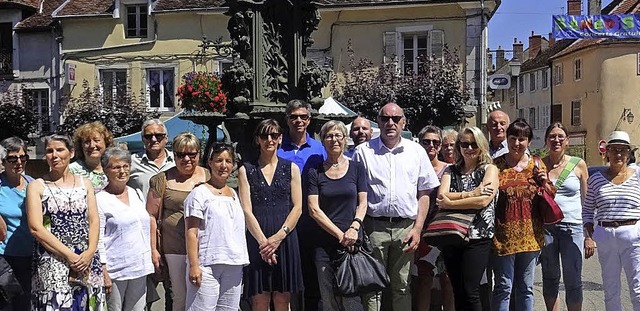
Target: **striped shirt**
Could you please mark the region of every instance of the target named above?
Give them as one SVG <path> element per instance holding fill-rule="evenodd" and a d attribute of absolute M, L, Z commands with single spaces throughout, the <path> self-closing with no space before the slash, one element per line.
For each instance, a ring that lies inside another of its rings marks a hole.
<path fill-rule="evenodd" d="M 589 177 L 588 181 L 587 192 L 582 211 L 583 223 L 596 223 L 602 221 L 619 221 L 636 219 L 640 219 L 640 179 L 638 176 L 639 172 L 631 176 L 625 181 L 617 186 L 608 180 L 599 172 Z"/>

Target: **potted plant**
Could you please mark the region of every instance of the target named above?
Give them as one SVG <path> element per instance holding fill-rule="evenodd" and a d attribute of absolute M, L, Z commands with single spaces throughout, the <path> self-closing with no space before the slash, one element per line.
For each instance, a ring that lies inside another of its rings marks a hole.
<path fill-rule="evenodd" d="M 205 112 L 226 113 L 227 97 L 223 91 L 220 78 L 216 74 L 205 72 L 188 72 L 183 77 L 183 83 L 179 86 L 177 94 L 181 103 L 182 108 L 191 112 Z"/>

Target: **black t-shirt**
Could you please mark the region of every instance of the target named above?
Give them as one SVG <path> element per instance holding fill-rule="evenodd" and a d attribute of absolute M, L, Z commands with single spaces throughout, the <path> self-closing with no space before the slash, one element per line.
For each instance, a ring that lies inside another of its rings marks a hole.
<path fill-rule="evenodd" d="M 334 224 L 343 231 L 347 230 L 353 222 L 358 203 L 358 192 L 367 192 L 368 185 L 367 184 L 366 171 L 363 164 L 349 160 L 349 167 L 344 176 L 338 179 L 330 179 L 325 173 L 324 167 L 320 165 L 309 170 L 307 185 L 309 195 L 318 195 L 319 207 Z M 316 243 L 319 247 L 316 251 L 316 259 L 326 259 L 328 254 L 332 254 L 340 245 L 338 240 L 325 230 L 321 230 Z"/>

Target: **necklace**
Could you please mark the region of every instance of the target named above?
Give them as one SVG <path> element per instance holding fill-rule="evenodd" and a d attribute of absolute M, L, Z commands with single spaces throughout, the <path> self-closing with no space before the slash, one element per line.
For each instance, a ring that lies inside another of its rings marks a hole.
<path fill-rule="evenodd" d="M 338 160 L 336 163 L 332 163 L 327 160 L 326 159 L 325 163 L 330 165 L 332 168 L 336 168 L 340 166 L 340 165 L 346 161 L 343 157 L 340 159 L 344 159 L 342 161 Z"/>
<path fill-rule="evenodd" d="M 562 166 L 566 161 L 564 154 L 563 156 L 559 162 L 555 164 L 552 164 L 552 169 L 554 169 Z"/>
<path fill-rule="evenodd" d="M 226 185 L 224 185 L 220 188 L 217 187 L 210 183 L 209 184 L 213 189 L 215 194 L 220 195 L 222 195 L 224 192 L 225 187 L 226 189 Z"/>
<path fill-rule="evenodd" d="M 72 200 L 72 192 L 68 196 L 66 192 L 62 191 L 62 189 L 57 185 L 55 181 L 52 181 L 53 184 L 58 190 L 60 192 L 68 199 L 69 204 L 71 204 Z M 75 188 L 76 182 L 76 177 L 72 175 L 74 180 L 73 185 L 71 189 L 72 190 Z M 56 203 L 57 205 L 57 202 Z"/>

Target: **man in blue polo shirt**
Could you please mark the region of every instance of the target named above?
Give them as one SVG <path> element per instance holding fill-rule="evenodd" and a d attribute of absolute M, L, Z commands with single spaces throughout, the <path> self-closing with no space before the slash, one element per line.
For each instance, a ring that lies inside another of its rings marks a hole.
<path fill-rule="evenodd" d="M 319 228 L 315 222 L 309 215 L 307 204 L 307 194 L 306 179 L 309 168 L 320 166 L 326 157 L 326 152 L 321 142 L 314 139 L 307 133 L 307 128 L 311 121 L 310 105 L 302 100 L 291 100 L 287 105 L 285 110 L 287 119 L 288 130 L 283 136 L 281 146 L 277 153 L 279 157 L 292 161 L 299 167 L 302 175 L 303 209 L 297 227 L 304 284 L 304 311 L 318 311 L 320 298 L 316 268 L 313 259 L 313 251 L 314 247 L 313 240 L 315 230 Z"/>

